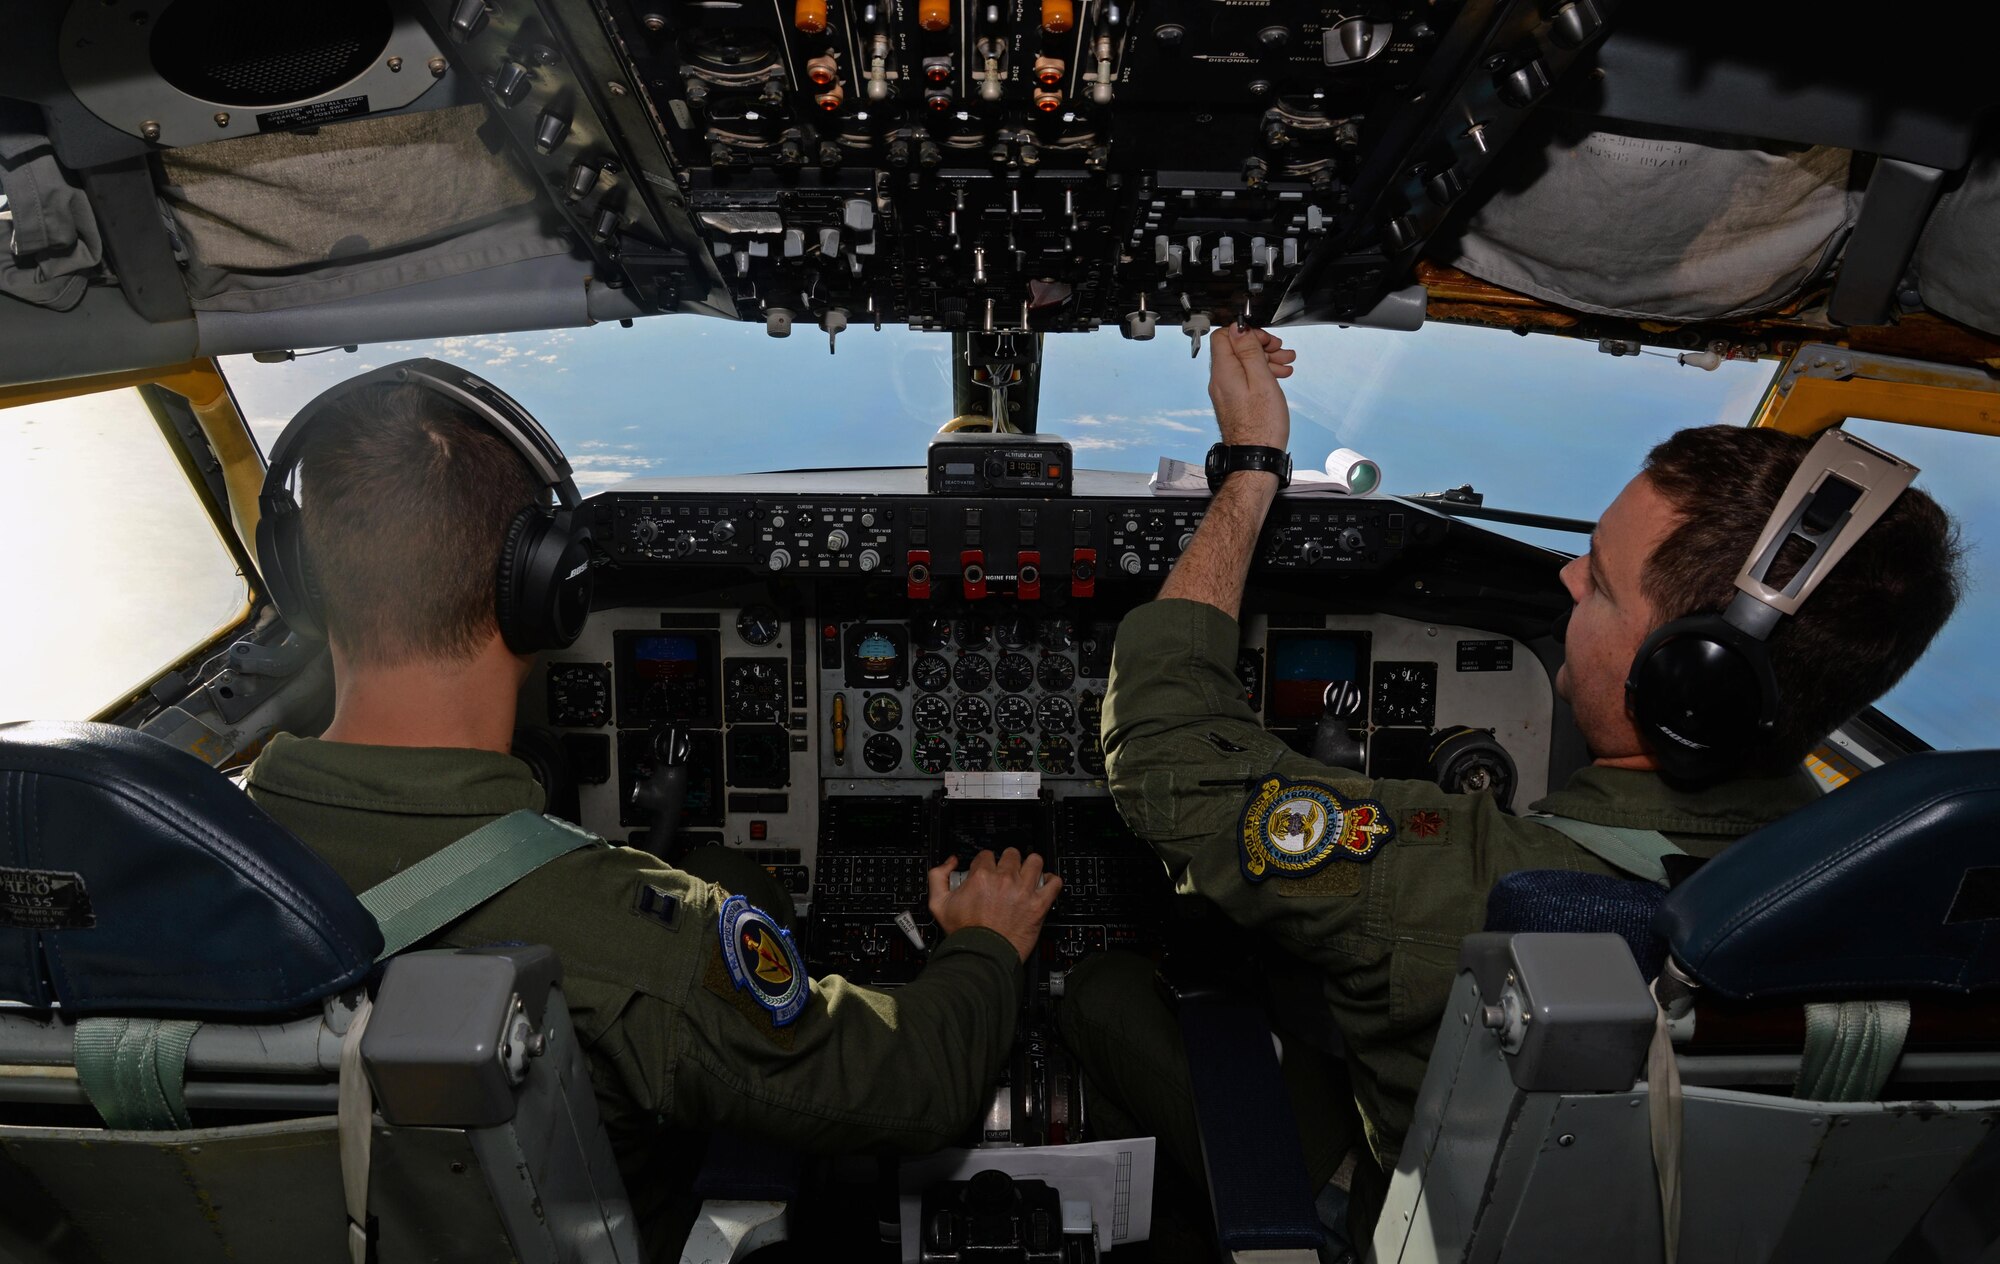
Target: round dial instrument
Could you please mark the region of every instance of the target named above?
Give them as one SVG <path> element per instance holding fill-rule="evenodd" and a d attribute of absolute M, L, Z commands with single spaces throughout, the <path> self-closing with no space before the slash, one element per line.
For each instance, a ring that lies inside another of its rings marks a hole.
<path fill-rule="evenodd" d="M 870 769 L 878 773 L 888 773 L 894 771 L 902 761 L 902 745 L 897 737 L 888 733 L 879 733 L 869 736 L 863 747 L 863 760 Z"/>
<path fill-rule="evenodd" d="M 769 645 L 777 639 L 781 627 L 779 614 L 774 608 L 767 605 L 753 605 L 743 609 L 736 622 L 736 629 L 740 637 L 750 645 L 761 647 Z"/>
<path fill-rule="evenodd" d="M 1059 652 L 1071 649 L 1075 643 L 1076 632 L 1074 622 L 1065 618 L 1047 620 L 1041 627 L 1041 644 L 1048 651 Z"/>
<path fill-rule="evenodd" d="M 1436 709 L 1436 667 L 1432 663 L 1407 662 L 1378 664 L 1374 685 L 1374 722 L 1378 725 L 1431 725 Z"/>
<path fill-rule="evenodd" d="M 1101 777 L 1106 770 L 1102 748 L 1094 738 L 1079 746 L 1077 753 L 1078 767 L 1085 773 L 1093 777 Z"/>
<path fill-rule="evenodd" d="M 1015 650 L 1034 645 L 1038 629 L 1036 620 L 1030 616 L 1017 614 L 998 621 L 994 626 L 994 633 L 998 644 L 1005 649 Z"/>
<path fill-rule="evenodd" d="M 1084 736 L 1095 742 L 1100 735 L 1103 698 L 1102 694 L 1093 691 L 1082 694 L 1078 700 L 1078 719 Z"/>
<path fill-rule="evenodd" d="M 926 653 L 917 658 L 912 669 L 912 679 L 919 689 L 929 692 L 935 692 L 942 689 L 950 682 L 952 671 L 950 664 L 940 654 Z"/>
<path fill-rule="evenodd" d="M 985 700 L 977 697 L 960 697 L 954 705 L 953 716 L 956 727 L 963 732 L 984 732 L 990 729 L 992 720 L 991 708 Z"/>
<path fill-rule="evenodd" d="M 981 655 L 961 654 L 952 668 L 952 681 L 962 690 L 968 693 L 982 692 L 992 681 L 992 664 Z"/>
<path fill-rule="evenodd" d="M 951 766 L 952 747 L 944 737 L 933 734 L 920 737 L 915 744 L 912 755 L 913 762 L 923 772 L 930 775 L 940 774 Z"/>
<path fill-rule="evenodd" d="M 995 761 L 1000 770 L 1012 772 L 1026 772 L 1033 768 L 1035 760 L 1035 747 L 1027 737 L 1016 734 L 1004 737 L 1001 741 L 995 756 Z"/>
<path fill-rule="evenodd" d="M 913 718 L 918 731 L 928 733 L 942 732 L 951 726 L 951 708 L 943 697 L 935 694 L 922 694 L 917 697 L 913 705 Z"/>
<path fill-rule="evenodd" d="M 968 617 L 958 620 L 954 626 L 954 643 L 961 649 L 970 650 L 984 648 L 991 644 L 992 624 L 989 619 Z"/>
<path fill-rule="evenodd" d="M 1047 733 L 1064 733 L 1072 729 L 1076 721 L 1075 709 L 1067 698 L 1057 695 L 1045 695 L 1035 708 L 1035 717 L 1040 728 Z"/>
<path fill-rule="evenodd" d="M 1025 655 L 1009 652 L 1000 658 L 994 670 L 994 678 L 1003 690 L 1009 693 L 1018 693 L 1027 689 L 1035 681 L 1035 669 L 1033 664 Z"/>
<path fill-rule="evenodd" d="M 898 727 L 902 718 L 902 704 L 894 694 L 879 693 L 868 695 L 864 704 L 863 712 L 864 718 L 869 727 L 879 732 L 887 732 Z"/>
<path fill-rule="evenodd" d="M 1051 654 L 1044 657 L 1037 666 L 1036 677 L 1043 689 L 1055 693 L 1067 691 L 1074 683 L 1076 672 L 1074 663 L 1064 655 Z"/>
<path fill-rule="evenodd" d="M 1034 709 L 1025 697 L 1009 694 L 1000 698 L 995 706 L 995 720 L 1002 733 L 1023 733 L 1032 726 L 1035 716 Z"/>
<path fill-rule="evenodd" d="M 1037 761 L 1042 772 L 1049 775 L 1069 775 L 1074 769 L 1075 747 L 1068 737 L 1058 734 L 1051 734 L 1043 737 L 1037 752 Z"/>
<path fill-rule="evenodd" d="M 990 767 L 992 753 L 990 744 L 986 738 L 976 735 L 969 735 L 961 738 L 956 749 L 956 767 L 962 771 L 985 771 Z"/>
<path fill-rule="evenodd" d="M 602 727 L 610 719 L 610 673 L 601 664 L 550 664 L 547 673 L 548 709 L 551 723 L 563 727 Z"/>
<path fill-rule="evenodd" d="M 933 650 L 945 648 L 949 641 L 952 627 L 950 619 L 937 616 L 922 616 L 911 621 L 911 641 L 918 649 Z"/>

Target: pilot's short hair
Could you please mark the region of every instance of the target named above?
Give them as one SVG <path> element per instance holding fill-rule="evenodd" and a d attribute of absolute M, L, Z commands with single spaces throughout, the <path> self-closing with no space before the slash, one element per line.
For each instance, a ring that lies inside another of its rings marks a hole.
<path fill-rule="evenodd" d="M 545 490 L 519 452 L 465 409 L 421 386 L 386 383 L 360 388 L 335 401 L 316 419 L 304 445 L 300 467 L 300 499 L 308 553 L 320 589 L 328 634 L 353 662 L 389 667 L 421 659 L 469 659 L 496 629 L 497 568 L 505 530 L 519 510 L 547 499 Z"/>
<path fill-rule="evenodd" d="M 1953 612 L 1959 597 L 1962 549 L 1956 524 L 1933 498 L 1915 486 L 1908 488 L 1830 573 L 1793 618 L 1782 619 L 1768 641 L 1781 698 L 1778 725 L 1753 773 L 1774 773 L 1797 763 L 1838 726 L 1889 691 L 1915 663 Z M 1681 521 L 1649 557 L 1640 584 L 1661 621 L 1725 609 L 1735 593 L 1734 578 L 1813 441 L 1772 429 L 1720 425 L 1680 431 L 1652 449 L 1643 472 L 1681 514 Z M 1780 584 L 1797 570 L 1798 561 L 1782 552 L 1770 578 Z"/>

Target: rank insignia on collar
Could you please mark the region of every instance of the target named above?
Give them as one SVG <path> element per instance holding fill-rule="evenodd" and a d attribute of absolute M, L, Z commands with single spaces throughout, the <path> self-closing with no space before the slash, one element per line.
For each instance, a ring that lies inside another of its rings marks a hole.
<path fill-rule="evenodd" d="M 1412 814 L 1406 821 L 1406 826 L 1413 835 L 1426 838 L 1434 837 L 1442 831 L 1444 824 L 1441 814 L 1434 810 L 1420 810 Z"/>
<path fill-rule="evenodd" d="M 718 922 L 722 958 L 733 985 L 771 1013 L 774 1026 L 783 1027 L 795 1020 L 804 1008 L 810 993 L 809 978 L 793 937 L 770 916 L 737 894 L 724 901 Z"/>
<path fill-rule="evenodd" d="M 1327 786 L 1272 777 L 1262 780 L 1245 809 L 1241 825 L 1241 865 L 1247 879 L 1259 883 L 1269 876 L 1302 877 L 1316 872 L 1336 858 L 1358 861 L 1371 860 L 1382 844 L 1394 839 L 1394 826 L 1380 803 L 1369 800 L 1347 801 Z"/>

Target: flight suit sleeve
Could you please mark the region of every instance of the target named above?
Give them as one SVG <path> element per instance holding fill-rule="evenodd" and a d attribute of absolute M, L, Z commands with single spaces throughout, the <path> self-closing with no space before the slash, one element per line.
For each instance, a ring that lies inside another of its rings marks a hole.
<path fill-rule="evenodd" d="M 629 851 L 600 852 L 589 900 L 609 941 L 597 946 L 592 970 L 626 980 L 616 1017 L 606 1015 L 594 1046 L 638 1110 L 681 1127 L 737 1129 L 821 1153 L 881 1147 L 915 1151 L 951 1143 L 979 1118 L 1011 1045 L 1024 976 L 1018 955 L 1005 938 L 986 928 L 964 928 L 938 943 L 917 979 L 890 992 L 862 987 L 836 976 L 812 979 L 791 934 L 763 909 L 712 884 Z"/>
<path fill-rule="evenodd" d="M 1299 755 L 1261 727 L 1234 672 L 1241 634 L 1237 622 L 1206 603 L 1160 599 L 1131 613 L 1118 631 L 1103 719 L 1108 783 L 1124 818 L 1162 857 L 1180 890 L 1202 895 L 1237 923 L 1259 930 L 1325 971 L 1327 1001 L 1360 1065 L 1356 1083 L 1364 1098 L 1382 1098 L 1371 1081 L 1379 1075 L 1393 1098 L 1412 1098 L 1454 975 L 1460 941 L 1483 926 L 1487 891 L 1503 873 L 1529 868 L 1607 869 L 1556 832 L 1507 816 L 1485 795 L 1450 795 L 1428 782 L 1370 779 Z M 1400 1132 L 1394 1107 L 1373 1114 Z"/>

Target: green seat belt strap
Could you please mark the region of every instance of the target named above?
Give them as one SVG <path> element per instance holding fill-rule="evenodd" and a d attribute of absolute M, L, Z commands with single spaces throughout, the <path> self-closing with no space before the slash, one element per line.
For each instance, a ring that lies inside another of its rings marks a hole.
<path fill-rule="evenodd" d="M 1584 849 L 1623 872 L 1661 886 L 1668 885 L 1662 856 L 1687 854 L 1658 831 L 1621 827 L 1611 827 L 1543 813 L 1530 813 L 1529 818 L 1564 834 Z"/>
<path fill-rule="evenodd" d="M 1912 1017 L 1908 1001 L 1876 1001 L 1816 1002 L 1805 1005 L 1806 1035 L 1799 1075 L 1793 1090 L 1796 1099 L 1841 1102 L 1876 1100 L 1901 1055 Z"/>
<path fill-rule="evenodd" d="M 74 1030 L 73 1058 L 81 1087 L 109 1128 L 152 1131 L 185 1129 L 191 1126 L 183 1096 L 186 1057 L 199 1021 L 100 1017 L 79 1019 Z"/>
<path fill-rule="evenodd" d="M 559 820 L 523 809 L 501 817 L 360 894 L 359 901 L 378 922 L 385 944 L 378 961 L 394 955 L 469 912 L 544 865 L 572 851 L 604 842 L 600 838 Z"/>

